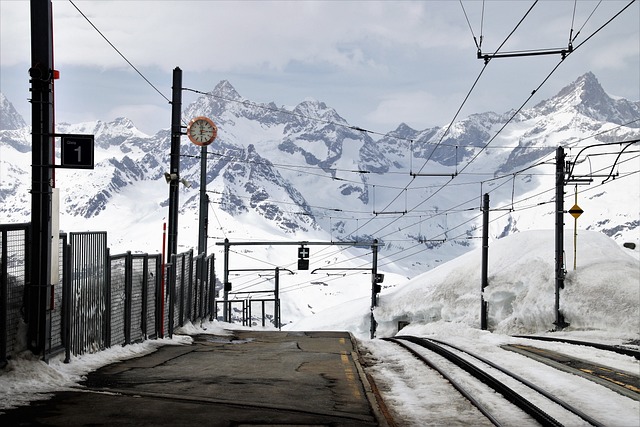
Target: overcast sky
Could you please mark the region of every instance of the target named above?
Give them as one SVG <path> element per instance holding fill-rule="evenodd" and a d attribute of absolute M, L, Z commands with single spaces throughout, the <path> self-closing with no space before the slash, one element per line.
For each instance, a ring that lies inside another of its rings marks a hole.
<path fill-rule="evenodd" d="M 171 98 L 172 70 L 178 66 L 183 70 L 183 87 L 209 92 L 220 80 L 227 79 L 245 99 L 291 106 L 312 97 L 336 109 L 350 124 L 378 132 L 389 132 L 403 122 L 418 130 L 443 125 L 452 119 L 484 65 L 476 56 L 477 50 L 472 34 L 483 36 L 482 53 L 493 53 L 535 2 L 531 1 L 484 1 L 474 1 L 386 1 L 325 1 L 74 1 L 76 6 L 167 98 Z M 630 1 L 547 1 L 539 1 L 500 51 L 559 49 L 568 47 L 572 24 L 575 50 L 534 97 L 529 106 L 551 96 L 586 72 L 592 71 L 609 94 L 636 101 L 640 100 L 640 4 L 638 0 L 614 21 L 586 40 Z M 58 122 L 109 121 L 121 116 L 131 118 L 140 130 L 150 134 L 170 126 L 170 105 L 121 58 L 69 1 L 53 1 L 55 65 L 62 77 L 56 83 L 56 118 Z M 459 117 L 486 111 L 504 112 L 520 106 L 560 60 L 560 55 L 492 59 Z M 30 45 L 29 0 L 0 0 L 0 89 L 30 123 L 28 69 L 30 65 Z M 195 96 L 185 91 L 183 101 L 186 106 Z"/>

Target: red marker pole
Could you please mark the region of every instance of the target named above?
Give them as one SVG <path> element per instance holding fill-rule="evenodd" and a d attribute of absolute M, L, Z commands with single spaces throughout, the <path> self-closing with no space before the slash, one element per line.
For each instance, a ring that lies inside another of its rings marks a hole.
<path fill-rule="evenodd" d="M 165 301 L 164 297 L 165 291 L 165 262 L 166 240 L 166 221 L 163 225 L 162 253 L 161 281 L 161 290 L 160 307 L 161 311 L 160 332 L 160 337 L 164 339 L 164 328 L 165 306 Z"/>

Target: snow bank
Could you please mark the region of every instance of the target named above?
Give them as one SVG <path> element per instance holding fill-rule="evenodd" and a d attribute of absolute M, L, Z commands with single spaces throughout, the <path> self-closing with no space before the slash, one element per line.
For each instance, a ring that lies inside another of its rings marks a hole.
<path fill-rule="evenodd" d="M 565 253 L 567 272 L 564 289 L 560 292 L 560 308 L 572 331 L 601 330 L 629 339 L 637 339 L 640 329 L 640 262 L 606 235 L 595 232 L 580 231 L 578 237 L 577 269 L 573 272 L 573 234 L 565 236 Z M 488 286 L 485 290 L 485 299 L 488 303 L 489 327 L 491 331 L 505 334 L 538 333 L 551 330 L 555 319 L 555 277 L 554 273 L 555 255 L 554 234 L 552 230 L 522 232 L 491 242 L 489 246 Z M 377 336 L 393 336 L 398 330 L 398 322 L 425 324 L 436 322 L 453 322 L 476 328 L 480 326 L 481 251 L 479 248 L 415 278 L 391 293 L 382 293 L 374 315 L 378 321 Z M 341 324 L 359 337 L 368 339 L 368 299 L 361 299 L 318 314 L 292 325 L 290 329 L 335 329 Z"/>

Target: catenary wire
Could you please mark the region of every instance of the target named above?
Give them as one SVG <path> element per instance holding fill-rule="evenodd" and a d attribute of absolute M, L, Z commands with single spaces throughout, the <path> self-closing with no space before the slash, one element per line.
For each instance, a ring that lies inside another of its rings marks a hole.
<path fill-rule="evenodd" d="M 165 96 L 144 74 L 122 53 L 106 36 L 103 32 L 98 29 L 94 24 L 78 7 L 73 1 L 74 0 L 69 0 L 70 3 L 84 18 L 94 29 L 109 45 L 146 83 L 150 86 L 163 98 L 168 102 L 171 103 L 168 97 Z"/>

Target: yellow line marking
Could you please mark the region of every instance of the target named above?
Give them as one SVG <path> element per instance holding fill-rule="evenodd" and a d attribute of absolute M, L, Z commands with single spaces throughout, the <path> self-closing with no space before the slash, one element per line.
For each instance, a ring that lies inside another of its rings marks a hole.
<path fill-rule="evenodd" d="M 349 357 L 349 353 L 341 352 L 340 356 L 342 362 L 344 366 L 343 366 L 345 377 L 348 383 L 354 397 L 360 399 L 361 395 L 359 388 L 356 382 L 356 376 L 351 366 Z"/>

